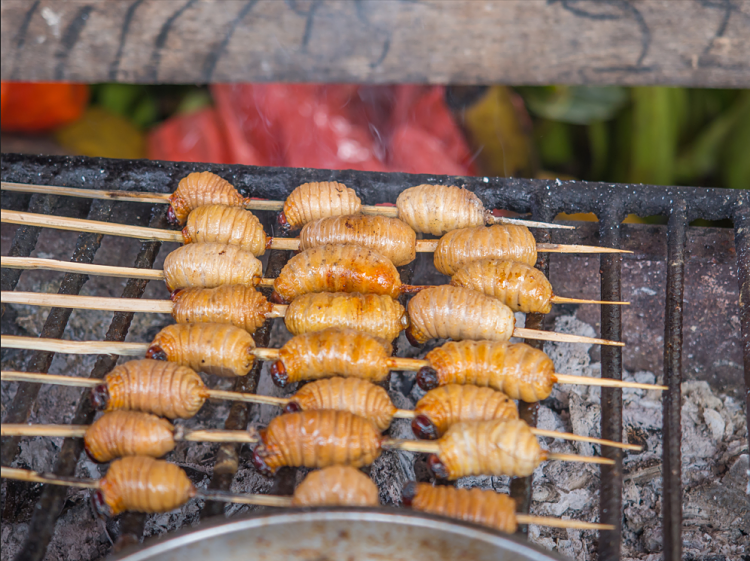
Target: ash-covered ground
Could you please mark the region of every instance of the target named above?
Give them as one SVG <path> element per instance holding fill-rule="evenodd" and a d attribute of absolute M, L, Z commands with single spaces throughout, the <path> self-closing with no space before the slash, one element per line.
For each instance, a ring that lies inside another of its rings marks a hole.
<path fill-rule="evenodd" d="M 704 382 L 686 382 L 683 387 L 682 424 L 684 532 L 684 559 L 743 560 L 750 554 L 750 516 L 747 433 L 742 402 L 713 390 Z M 624 391 L 624 440 L 644 445 L 643 453 L 625 455 L 624 526 L 623 559 L 653 561 L 661 557 L 661 399 L 658 392 Z M 598 516 L 599 470 L 594 466 L 548 461 L 535 471 L 532 514 L 596 521 Z M 87 491 L 70 490 L 46 558 L 51 561 L 95 560 L 110 553 L 119 533 L 119 520 L 103 522 L 92 514 Z M 600 422 L 599 389 L 582 386 L 558 386 L 539 409 L 538 427 L 597 436 Z M 19 484 L 10 501 L 6 480 L 2 484 L 2 560 L 13 559 L 26 537 L 33 506 L 41 491 L 39 485 Z M 426 477 L 423 458 L 416 454 L 385 452 L 370 469 L 384 504 L 398 506 L 402 484 L 407 480 Z M 530 539 L 571 559 L 596 560 L 596 537 L 595 533 L 530 527 Z M 37 423 L 69 423 L 77 402 L 86 393 L 79 388 L 43 387 L 30 422 Z M 183 467 L 199 488 L 209 483 L 217 444 L 180 443 L 167 459 Z M 544 350 L 554 359 L 558 373 L 598 377 L 601 364 L 592 359 L 596 352 L 585 345 L 547 344 Z M 13 466 L 47 471 L 54 463 L 62 439 L 26 438 Z M 145 538 L 198 524 L 202 501 L 194 500 L 178 511 L 148 517 Z M 83 340 L 102 340 L 112 313 L 74 311 L 64 338 Z M 3 333 L 38 335 L 48 310 L 15 305 L 3 316 Z M 250 448 L 245 446 L 240 456 L 242 463 L 232 486 L 235 492 L 268 492 L 274 482 L 257 474 L 249 463 Z M 396 406 L 410 409 L 422 394 L 410 373 L 393 373 L 389 391 Z M 172 319 L 165 315 L 136 314 L 127 340 L 145 342 Z M 88 377 L 96 357 L 57 354 L 49 372 Z M 178 422 L 187 427 L 222 428 L 229 404 L 211 400 L 194 419 Z M 133 262 L 138 244 L 129 245 L 106 238 L 96 261 L 107 265 Z M 23 274 L 18 290 L 56 292 L 61 275 L 37 272 Z M 118 297 L 125 281 L 92 277 L 81 293 Z M 596 336 L 593 327 L 567 314 L 556 317 L 554 331 Z M 554 451 L 591 455 L 599 452 L 596 446 L 543 439 L 543 446 Z M 509 478 L 468 478 L 458 481 L 460 487 L 478 486 L 508 492 Z M 45 232 L 37 247 L 73 247 L 75 234 Z M 24 370 L 31 353 L 18 351 L 4 351 L 2 368 Z M 268 395 L 289 395 L 295 388 L 281 390 L 273 385 L 265 366 L 257 392 Z M 82 477 L 100 477 L 106 469 L 82 456 L 76 474 Z M 279 411 L 275 407 L 254 407 L 251 424 L 263 426 Z M 437 343 L 420 350 L 412 349 L 402 336 L 396 344 L 399 356 L 421 356 Z M 276 319 L 270 346 L 278 347 L 290 337 L 282 322 Z M 413 437 L 407 420 L 395 420 L 390 432 L 393 437 Z M 2 383 L 2 418 L 17 388 L 14 383 Z M 652 372 L 626 372 L 624 378 L 644 382 L 659 382 Z M 166 298 L 166 288 L 152 282 L 144 297 Z M 234 516 L 254 509 L 247 506 L 227 505 L 225 514 Z M 231 390 L 232 381 L 204 378 L 210 386 Z M 154 268 L 159 268 L 169 247 L 164 247 Z M 40 257 L 68 258 L 49 250 Z M 302 479 L 305 470 L 298 470 L 297 480 Z"/>

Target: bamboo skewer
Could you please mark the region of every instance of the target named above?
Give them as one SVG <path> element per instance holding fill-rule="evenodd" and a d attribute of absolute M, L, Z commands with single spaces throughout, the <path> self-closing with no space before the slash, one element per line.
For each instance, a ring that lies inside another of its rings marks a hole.
<path fill-rule="evenodd" d="M 124 356 L 144 356 L 151 344 L 145 343 L 134 343 L 99 341 L 74 341 L 58 339 L 4 335 L 0 340 L 1 348 L 8 348 L 30 350 L 48 351 L 57 353 L 90 355 L 109 354 Z"/>
<path fill-rule="evenodd" d="M 614 526 L 606 524 L 585 522 L 576 520 L 562 519 L 524 514 L 516 514 L 515 518 L 519 524 L 548 526 L 558 528 L 567 528 L 585 530 L 614 530 Z"/>
<path fill-rule="evenodd" d="M 3 423 L 0 427 L 0 436 L 33 436 L 56 437 L 84 437 L 88 428 L 84 425 L 24 424 L 13 424 Z M 257 443 L 257 435 L 249 435 L 248 431 L 206 430 L 196 430 L 185 432 L 175 431 L 175 440 L 193 441 Z M 591 437 L 530 427 L 531 432 L 537 436 L 556 438 L 571 441 L 578 441 L 618 448 L 638 451 L 643 450 L 640 446 Z M 238 399 L 238 392 L 221 392 L 214 390 L 210 390 L 213 398 L 268 404 L 282 406 L 292 400 L 287 398 L 280 398 L 250 394 L 243 395 L 243 399 Z M 417 414 L 412 410 L 398 409 L 393 417 L 400 418 L 414 418 Z"/>
<path fill-rule="evenodd" d="M 17 424 L 1 423 L 0 428 L 0 436 L 49 437 L 64 437 L 81 438 L 85 436 L 89 426 L 85 425 Z M 178 427 L 174 434 L 174 441 L 258 443 L 258 436 L 247 431 L 237 430 L 203 430 L 183 431 Z"/>
<path fill-rule="evenodd" d="M 0 381 L 16 381 L 34 383 L 50 384 L 74 387 L 95 387 L 103 383 L 103 379 L 97 379 L 78 377 L 51 374 L 10 371 L 2 371 L 0 374 Z"/>
<path fill-rule="evenodd" d="M 51 484 L 87 489 L 100 489 L 100 480 L 61 476 L 15 468 L 2 467 L 0 476 L 4 478 L 36 483 Z M 259 494 L 234 494 L 229 492 L 217 490 L 198 490 L 196 496 L 208 500 L 284 508 L 292 506 L 292 497 L 288 496 L 265 495 Z M 615 528 L 610 525 L 566 519 L 561 519 L 523 514 L 518 513 L 514 516 L 519 524 L 528 524 L 541 525 L 559 528 L 567 528 L 585 530 L 611 530 Z"/>
<path fill-rule="evenodd" d="M 104 222 L 15 211 L 1 209 L 0 218 L 3 223 L 7 223 L 58 229 L 136 238 L 141 240 L 183 242 L 182 232 L 170 230 L 162 230 L 124 224 Z M 598 254 L 603 253 L 633 253 L 631 251 L 595 246 L 556 244 L 537 244 L 537 252 Z M 266 249 L 298 250 L 300 242 L 299 238 L 269 238 Z M 434 252 L 437 247 L 439 240 L 416 240 L 416 252 Z"/>
<path fill-rule="evenodd" d="M 0 477 L 5 478 L 29 482 L 51 484 L 67 486 L 86 489 L 96 489 L 100 488 L 100 480 L 79 478 L 68 476 L 62 476 L 21 469 L 2 466 L 0 469 Z"/>
<path fill-rule="evenodd" d="M 77 478 L 37 472 L 29 470 L 4 467 L 0 471 L 0 477 L 29 482 L 67 486 L 86 489 L 101 489 L 101 480 Z M 291 506 L 292 497 L 254 494 L 233 494 L 226 492 L 211 490 L 197 490 L 195 497 L 211 500 L 264 506 L 285 507 Z"/>
<path fill-rule="evenodd" d="M 112 298 L 58 294 L 9 291 L 2 291 L 0 295 L 3 303 L 20 304 L 37 306 L 96 310 L 137 312 L 150 313 L 171 313 L 173 303 L 169 300 L 149 300 Z M 622 347 L 626 345 L 621 342 L 583 336 L 522 328 L 515 328 L 512 336 L 528 339 L 573 343 L 583 343 Z M 283 317 L 288 307 L 284 305 L 275 305 L 272 312 L 265 317 L 269 318 Z"/>
<path fill-rule="evenodd" d="M 69 354 L 113 354 L 121 356 L 143 356 L 151 345 L 147 343 L 130 343 L 87 341 L 75 341 L 6 335 L 0 339 L 0 348 L 7 348 L 48 351 Z M 610 379 L 571 375 L 555 373 L 554 378 L 556 383 L 606 387 L 613 387 L 662 391 L 668 388 L 665 386 Z M 427 360 L 395 357 L 390 357 L 387 364 L 390 370 L 407 371 L 416 371 L 425 366 L 431 366 Z M 278 349 L 266 348 L 256 348 L 251 352 L 258 360 L 267 361 L 274 361 L 279 359 L 280 353 Z M 71 378 L 63 376 L 66 380 Z"/>
<path fill-rule="evenodd" d="M 94 387 L 105 382 L 101 379 L 95 379 L 35 373 L 4 371 L 0 375 L 1 381 L 19 381 L 85 387 Z M 209 398 L 236 401 L 274 405 L 280 407 L 286 405 L 292 399 L 227 391 L 208 389 Z M 531 427 L 532 433 L 538 436 L 557 438 L 574 441 L 580 441 L 638 451 L 643 449 L 636 445 L 626 444 L 608 440 L 566 433 L 552 431 Z M 2 436 L 18 435 L 23 436 L 82 436 L 85 434 L 56 434 L 26 432 L 33 425 L 16 425 L 2 424 Z M 413 410 L 398 409 L 393 417 L 409 419 L 417 416 Z M 83 428 L 84 433 L 86 427 L 77 427 L 77 429 Z M 46 425 L 51 428 L 57 425 Z M 240 442 L 250 442 L 245 439 Z M 219 440 L 223 443 L 228 440 Z M 16 426 L 20 428 L 7 428 Z M 197 440 L 188 438 L 185 440 Z"/>
<path fill-rule="evenodd" d="M 50 270 L 70 273 L 89 274 L 100 276 L 104 276 L 145 279 L 150 280 L 164 280 L 165 276 L 162 270 L 100 265 L 40 258 L 4 256 L 1 264 L 4 268 L 31 270 Z M 552 303 L 604 304 L 615 305 L 629 305 L 631 302 L 615 301 L 603 301 L 552 296 Z M 256 281 L 256 286 L 274 287 L 274 279 L 261 278 Z M 409 285 L 401 285 L 409 289 L 422 288 Z"/>
<path fill-rule="evenodd" d="M 439 454 L 440 450 L 440 446 L 438 441 L 414 441 L 388 438 L 383 441 L 382 446 L 385 449 L 434 454 Z M 614 465 L 615 461 L 604 457 L 582 456 L 571 454 L 566 454 L 550 453 L 543 450 L 543 460 L 555 460 L 599 464 Z"/>
<path fill-rule="evenodd" d="M 584 299 L 564 297 L 553 295 L 552 300 L 551 298 L 552 303 L 559 304 L 573 303 L 578 304 L 589 304 L 622 305 L 630 305 L 630 302 L 624 301 L 607 301 Z"/>
<path fill-rule="evenodd" d="M 21 304 L 46 307 L 57 307 L 79 309 L 151 313 L 171 313 L 174 305 L 171 300 L 160 300 L 113 298 L 45 293 L 39 293 L 12 291 L 3 291 L 0 295 L 3 304 Z M 267 318 L 275 318 L 284 317 L 288 305 L 274 305 L 272 312 L 266 315 Z"/>
<path fill-rule="evenodd" d="M 86 198 L 157 204 L 169 204 L 171 194 L 167 194 L 116 190 L 94 190 L 75 188 L 2 182 L 2 190 L 22 192 L 38 193 Z M 490 216 L 487 222 L 493 224 L 511 224 L 529 227 L 553 229 L 576 229 L 574 226 L 511 218 Z M 247 199 L 244 208 L 250 210 L 273 211 L 283 211 L 284 202 L 280 201 L 253 199 Z M 366 214 L 374 214 L 392 217 L 398 217 L 398 208 L 390 205 L 363 205 L 360 210 Z"/>

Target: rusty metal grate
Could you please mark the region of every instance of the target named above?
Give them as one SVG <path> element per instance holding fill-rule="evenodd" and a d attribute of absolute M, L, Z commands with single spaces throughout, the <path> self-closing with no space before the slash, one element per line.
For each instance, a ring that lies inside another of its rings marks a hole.
<path fill-rule="evenodd" d="M 550 220 L 559 212 L 594 212 L 599 218 L 599 245 L 622 247 L 621 223 L 627 214 L 668 216 L 668 264 L 665 315 L 664 377 L 669 389 L 663 398 L 663 543 L 665 560 L 678 561 L 681 557 L 682 504 L 680 438 L 680 390 L 682 378 L 682 318 L 687 224 L 698 218 L 733 221 L 740 290 L 740 317 L 748 411 L 750 417 L 750 193 L 723 190 L 516 179 L 437 176 L 223 165 L 10 155 L 2 155 L 2 181 L 69 186 L 81 188 L 171 192 L 186 173 L 208 169 L 231 181 L 243 195 L 269 199 L 284 199 L 296 185 L 310 181 L 340 181 L 356 189 L 364 204 L 392 203 L 403 188 L 422 183 L 460 183 L 476 193 L 488 208 L 502 208 L 529 214 L 536 220 Z M 622 538 L 622 506 L 623 472 L 621 450 L 603 448 L 602 454 L 615 460 L 615 466 L 601 466 L 600 520 L 617 528 L 600 536 L 599 553 L 602 560 L 618 560 Z M 64 489 L 47 486 L 40 497 L 20 559 L 40 560 L 44 556 L 64 500 Z M 622 390 L 601 388 L 602 438 L 622 439 Z M 601 299 L 621 300 L 621 256 L 601 255 Z M 46 214 L 55 213 L 59 198 L 45 195 L 4 197 L 4 206 Z M 5 419 L 9 422 L 26 422 L 35 400 L 39 385 L 22 384 Z M 217 454 L 211 488 L 228 489 L 234 474 L 231 469 L 223 469 L 238 452 L 233 445 L 223 445 Z M 601 338 L 622 340 L 622 315 L 619 306 L 601 306 Z M 82 443 L 66 438 L 54 469 L 59 474 L 71 474 L 82 449 Z M 601 351 L 602 377 L 622 379 L 622 349 L 604 346 Z M 19 227 L 9 254 L 28 257 L 36 245 L 39 228 Z M 71 260 L 93 262 L 102 236 L 81 234 Z M 117 222 L 117 202 L 94 201 L 81 213 L 91 219 Z M 54 308 L 48 318 L 41 336 L 61 338 L 71 311 Z M 128 514 L 121 521 L 121 542 L 138 541 L 143 531 L 144 515 Z M 107 334 L 108 340 L 125 340 L 133 314 L 116 313 Z M 249 420 L 248 404 L 234 404 L 225 422 L 226 428 L 244 428 Z M 510 488 L 522 511 L 528 511 L 532 490 L 528 480 L 515 480 Z M 134 267 L 151 267 L 161 244 L 143 243 Z M 66 274 L 59 291 L 77 295 L 87 278 L 80 275 Z M 575 233 L 542 231 L 536 237 L 542 242 L 575 243 Z M 295 476 L 290 469 L 277 476 L 274 492 L 290 494 Z M 8 438 L 2 442 L 2 463 L 7 466 L 16 456 L 19 440 Z M 73 424 L 88 424 L 94 415 L 86 399 L 79 402 Z M 276 276 L 289 256 L 288 252 L 272 252 L 267 276 Z M 138 299 L 144 292 L 146 281 L 130 280 L 121 296 Z M 115 365 L 113 358 L 100 355 L 90 377 L 101 377 Z M 32 368 L 44 373 L 52 361 L 52 353 L 36 352 L 32 359 Z M 258 384 L 258 369 L 235 383 L 238 391 L 253 391 Z M 2 269 L 2 290 L 14 290 L 21 271 Z M 153 205 L 150 226 L 163 227 L 165 205 Z M 522 403 L 521 412 L 525 419 L 535 422 L 536 405 Z M 270 328 L 268 324 L 255 335 L 258 345 L 267 345 Z M 543 317 L 532 313 L 527 319 L 528 327 L 541 328 Z M 549 261 L 545 253 L 537 265 L 548 274 Z M 209 516 L 220 512 L 208 504 L 201 516 Z M 266 216 L 264 225 L 269 232 L 274 226 Z M 407 268 L 401 274 L 408 278 L 413 272 Z"/>

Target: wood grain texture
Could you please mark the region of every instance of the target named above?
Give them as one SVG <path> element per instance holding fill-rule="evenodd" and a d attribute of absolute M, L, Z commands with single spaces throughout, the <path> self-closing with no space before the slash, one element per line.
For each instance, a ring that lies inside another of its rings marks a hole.
<path fill-rule="evenodd" d="M 2 80 L 68 80 L 84 82 L 112 81 L 154 83 L 258 82 L 269 81 L 312 82 L 394 82 L 470 84 L 493 83 L 520 84 L 651 84 L 722 87 L 750 87 L 750 1 L 734 0 L 363 0 L 348 2 L 336 0 L 152 0 L 106 1 L 2 0 Z"/>

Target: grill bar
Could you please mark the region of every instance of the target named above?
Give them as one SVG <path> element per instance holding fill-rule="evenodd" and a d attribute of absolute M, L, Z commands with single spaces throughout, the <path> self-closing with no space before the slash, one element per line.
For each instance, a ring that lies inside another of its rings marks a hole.
<path fill-rule="evenodd" d="M 35 247 L 42 229 L 38 227 L 24 226 L 20 226 L 16 232 L 9 252 L 9 256 L 18 257 L 28 257 L 33 251 Z M 29 203 L 28 212 L 46 214 L 53 214 L 60 198 L 53 196 L 33 195 Z M 20 278 L 22 270 L 10 269 L 2 269 L 2 278 L 0 284 L 3 291 L 10 291 L 14 290 Z"/>
<path fill-rule="evenodd" d="M 130 162 L 81 158 L 2 155 L 2 180 L 26 183 L 49 183 L 80 188 L 94 187 L 106 180 L 108 188 L 166 193 L 173 191 L 180 178 L 193 171 L 211 170 L 232 182 L 243 195 L 271 199 L 284 199 L 296 185 L 311 181 L 337 181 L 355 185 L 364 204 L 392 202 L 404 186 L 425 183 L 459 184 L 475 192 L 488 208 L 505 208 L 549 220 L 558 212 L 595 212 L 600 218 L 601 245 L 619 248 L 621 240 L 620 222 L 627 213 L 670 215 L 666 338 L 665 343 L 665 373 L 672 392 L 665 398 L 664 449 L 665 521 L 664 536 L 666 557 L 671 560 L 679 558 L 680 536 L 680 480 L 666 468 L 668 462 L 679 467 L 679 385 L 681 352 L 682 275 L 674 273 L 673 266 L 681 262 L 684 271 L 686 216 L 715 220 L 734 219 L 740 289 L 741 320 L 749 417 L 750 409 L 750 193 L 739 191 L 633 185 L 621 186 L 596 183 L 472 177 L 461 178 L 393 173 L 379 173 L 163 162 Z M 618 451 L 603 450 L 603 454 L 617 460 L 616 466 L 602 469 L 601 522 L 616 524 L 617 530 L 600 535 L 600 559 L 615 560 L 620 558 L 622 511 L 622 454 Z M 622 440 L 622 400 L 620 391 L 603 389 L 602 394 L 602 437 Z M 620 300 L 621 257 L 615 255 L 601 256 L 601 298 Z M 621 310 L 615 305 L 602 307 L 602 337 L 621 340 Z M 602 348 L 602 377 L 622 378 L 622 351 L 616 348 Z M 16 233 L 11 254 L 30 255 L 40 230 L 30 228 Z M 46 214 L 55 212 L 57 197 L 32 195 L 29 205 L 29 211 Z M 136 541 L 142 534 L 144 517 L 122 518 L 122 543 L 129 534 Z M 297 470 L 284 469 L 276 478 L 275 493 L 291 494 Z M 18 281 L 19 271 L 3 270 L 3 290 L 12 290 Z M 77 294 L 86 278 L 67 274 L 63 285 Z M 54 323 L 61 336 L 69 315 L 59 316 L 61 310 L 53 310 L 48 319 Z M 49 367 L 52 353 L 36 353 L 36 364 Z M 517 496 L 530 497 L 530 486 L 517 492 Z M 543 256 L 539 267 L 546 268 L 549 261 Z M 666 449 L 677 444 L 677 456 Z M 91 206 L 90 218 L 102 200 Z M 6 445 L 4 441 L 2 460 L 6 463 Z M 670 506 L 677 506 L 676 515 L 668 510 Z M 670 427 L 667 419 L 677 414 Z M 53 516 L 49 533 L 55 528 Z M 529 316 L 529 324 L 538 320 Z M 51 338 L 56 330 L 47 330 Z"/>
<path fill-rule="evenodd" d="M 41 387 L 39 384 L 25 384 L 20 384 L 6 416 L 5 423 L 26 423 Z M 82 263 L 92 263 L 101 242 L 103 235 L 85 233 L 79 235 L 76 247 L 71 260 Z M 45 338 L 61 338 L 71 314 L 72 309 L 53 308 L 50 312 L 39 337 Z M 78 294 L 85 283 L 88 279 L 88 275 L 66 274 L 63 279 L 58 294 Z M 28 368 L 32 372 L 48 372 L 55 353 L 38 351 L 34 354 Z M 19 437 L 11 437 L 2 442 L 1 460 L 3 465 L 10 465 L 18 452 Z M 106 220 L 111 214 L 113 203 L 97 201 L 92 204 L 88 217 L 93 220 Z M 32 231 L 29 235 L 39 235 Z"/>
<path fill-rule="evenodd" d="M 515 478 L 510 482 L 510 495 L 516 502 L 518 513 L 529 514 L 533 492 L 533 475 L 525 478 Z M 519 415 L 529 426 L 536 427 L 537 423 L 538 403 L 527 403 L 519 400 Z M 534 220 L 544 221 L 553 219 L 555 214 L 549 205 L 542 204 L 537 207 L 532 215 Z M 533 313 L 526 316 L 526 328 L 542 330 L 545 315 Z M 549 254 L 540 253 L 536 267 L 549 279 Z M 535 233 L 539 243 L 551 243 L 551 235 L 549 229 Z M 524 340 L 528 345 L 542 350 L 545 342 L 537 340 Z M 519 532 L 525 535 L 528 533 L 528 525 L 519 525 Z"/>
<path fill-rule="evenodd" d="M 226 443 L 220 446 L 216 456 L 213 475 L 208 489 L 228 491 L 236 474 L 239 464 L 239 452 L 242 445 Z M 253 405 L 248 403 L 234 402 L 231 407 L 224 428 L 228 430 L 245 430 L 248 426 Z M 238 378 L 233 391 L 247 393 L 256 393 L 263 363 L 256 361 L 252 369 L 246 376 Z M 293 253 L 286 251 L 272 251 L 269 256 L 266 274 L 276 277 Z M 255 344 L 260 347 L 267 347 L 270 339 L 272 320 L 268 320 L 254 335 Z M 225 505 L 216 501 L 206 503 L 201 513 L 201 519 L 219 515 L 223 513 Z"/>
<path fill-rule="evenodd" d="M 750 427 L 750 205 L 746 204 L 743 207 L 739 205 L 734 217 L 735 235 L 735 245 L 737 254 L 738 270 L 740 318 L 743 348 L 744 375 L 746 403 L 747 426 Z"/>
<path fill-rule="evenodd" d="M 603 561 L 616 561 L 620 559 L 622 539 L 622 495 L 623 485 L 622 450 L 602 447 L 602 455 L 615 461 L 614 466 L 601 465 L 600 522 L 616 526 L 614 530 L 600 533 L 599 544 L 599 558 Z M 614 388 L 601 388 L 601 438 L 622 442 L 622 390 Z M 621 299 L 621 259 L 619 255 L 601 255 L 601 300 Z M 624 215 L 617 199 L 600 214 L 600 227 L 601 245 L 608 247 L 620 247 L 620 225 Z M 601 336 L 618 341 L 622 341 L 622 314 L 619 306 L 601 305 Z M 601 377 L 622 380 L 622 350 L 618 347 L 609 348 L 601 346 Z"/>
<path fill-rule="evenodd" d="M 55 528 L 55 522 L 62 510 L 67 492 L 66 487 L 46 485 L 35 510 L 29 528 L 28 538 L 17 556 L 17 560 L 39 561 L 43 558 Z M 73 475 L 84 444 L 81 438 L 65 438 L 54 468 L 54 473 L 67 476 Z M 116 312 L 105 337 L 105 341 L 123 341 L 128 333 L 134 313 Z M 87 425 L 92 422 L 96 413 L 88 398 L 88 392 L 84 391 L 79 401 L 71 424 L 80 425 Z M 161 246 L 161 242 L 144 242 L 133 266 L 140 268 L 151 268 Z M 118 357 L 114 355 L 99 355 L 89 378 L 102 378 L 115 367 Z M 123 290 L 122 298 L 141 298 L 149 281 L 138 279 L 130 279 Z M 155 207 L 151 222 L 154 227 L 166 224 L 166 209 Z"/>
<path fill-rule="evenodd" d="M 686 232 L 687 222 L 685 201 L 677 200 L 668 221 L 668 247 L 664 352 L 664 382 L 669 388 L 663 395 L 663 470 L 663 530 L 664 560 L 669 561 L 680 561 L 682 550 L 681 530 L 682 522 L 681 445 L 681 393 L 682 371 L 682 331 Z"/>

